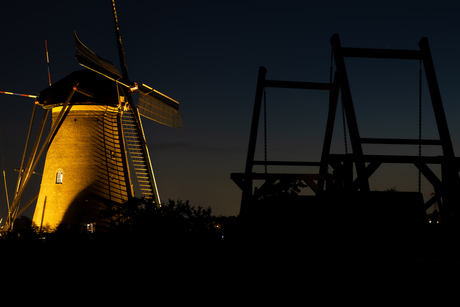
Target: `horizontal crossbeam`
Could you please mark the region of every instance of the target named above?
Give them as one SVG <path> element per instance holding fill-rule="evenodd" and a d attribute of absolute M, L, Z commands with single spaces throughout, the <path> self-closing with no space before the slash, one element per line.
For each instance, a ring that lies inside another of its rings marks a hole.
<path fill-rule="evenodd" d="M 263 86 L 265 87 L 280 88 L 284 88 L 305 89 L 328 90 L 330 90 L 331 85 L 328 83 L 306 82 L 290 81 L 268 80 L 264 80 Z"/>
<path fill-rule="evenodd" d="M 442 164 L 445 160 L 444 156 L 409 156 L 387 155 L 363 155 L 361 159 L 365 162 L 370 162 L 393 163 L 417 163 L 417 162 L 429 164 Z M 354 161 L 355 159 L 354 155 L 338 154 L 330 154 L 329 157 L 330 160 L 341 161 Z M 456 163 L 460 163 L 460 158 L 455 158 Z"/>
<path fill-rule="evenodd" d="M 253 164 L 256 165 L 261 165 L 284 166 L 321 166 L 321 163 L 319 162 L 313 162 L 293 161 L 253 161 Z"/>
<path fill-rule="evenodd" d="M 360 138 L 361 143 L 366 144 L 380 144 L 401 145 L 442 145 L 441 140 L 425 139 L 420 140 L 416 139 L 400 139 L 380 138 Z"/>
<path fill-rule="evenodd" d="M 388 49 L 382 49 L 362 48 L 358 48 L 342 47 L 341 49 L 343 57 L 349 57 L 372 58 L 376 58 L 399 59 L 404 59 L 421 60 L 421 52 L 418 50 L 410 50 Z"/>
<path fill-rule="evenodd" d="M 301 174 L 297 173 L 293 174 L 279 173 L 252 173 L 248 174 L 242 173 L 231 173 L 231 179 L 235 181 L 235 179 L 238 180 L 243 179 L 243 180 L 247 179 L 258 180 L 311 180 L 322 180 L 326 179 L 325 175 L 317 174 Z"/>
<path fill-rule="evenodd" d="M 243 190 L 245 189 L 246 185 L 251 184 L 247 181 L 258 180 L 265 180 L 267 184 L 269 181 L 271 186 L 276 180 L 302 180 L 316 193 L 321 190 L 317 183 L 314 182 L 314 180 L 325 180 L 327 176 L 319 174 L 296 174 L 274 173 L 252 173 L 248 174 L 242 173 L 231 173 L 231 179 Z"/>

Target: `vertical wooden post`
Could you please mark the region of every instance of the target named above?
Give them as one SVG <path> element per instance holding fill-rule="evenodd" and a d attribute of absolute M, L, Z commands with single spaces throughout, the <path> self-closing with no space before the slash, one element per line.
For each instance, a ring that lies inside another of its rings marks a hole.
<path fill-rule="evenodd" d="M 365 163 L 363 157 L 363 152 L 360 140 L 360 136 L 357 121 L 353 104 L 351 92 L 348 79 L 343 55 L 340 40 L 338 34 L 334 33 L 330 40 L 331 43 L 339 79 L 342 96 L 342 100 L 344 105 L 353 152 L 355 159 L 356 170 L 358 176 L 362 176 L 364 179 L 365 167 Z M 369 183 L 368 180 L 363 180 L 360 187 L 361 191 L 370 191 Z"/>
<path fill-rule="evenodd" d="M 327 160 L 330 153 L 331 144 L 332 140 L 333 132 L 337 107 L 339 92 L 339 87 L 337 77 L 335 74 L 333 84 L 329 85 L 333 88 L 330 89 L 329 105 L 327 121 L 325 134 L 322 151 L 321 158 L 321 164 L 319 173 L 324 176 L 327 174 L 328 162 Z M 318 181 L 318 185 L 322 191 L 324 188 L 324 181 L 326 180 L 326 176 Z"/>
<path fill-rule="evenodd" d="M 427 82 L 431 98 L 432 105 L 441 142 L 444 158 L 442 166 L 443 198 L 443 202 L 442 217 L 443 223 L 450 224 L 458 224 L 454 219 L 458 210 L 460 198 L 458 195 L 458 189 L 460 182 L 458 165 L 456 164 L 454 151 L 449 130 L 436 75 L 430 49 L 427 38 L 423 37 L 419 42 L 419 46 L 421 51 Z"/>
<path fill-rule="evenodd" d="M 266 72 L 267 72 L 266 68 L 261 66 L 259 69 L 255 98 L 251 128 L 248 149 L 246 164 L 245 169 L 244 188 L 242 192 L 242 201 L 240 211 L 240 215 L 244 214 L 248 205 L 250 205 L 252 198 L 252 190 L 253 188 L 251 175 L 253 167 L 258 130 L 264 86 Z"/>

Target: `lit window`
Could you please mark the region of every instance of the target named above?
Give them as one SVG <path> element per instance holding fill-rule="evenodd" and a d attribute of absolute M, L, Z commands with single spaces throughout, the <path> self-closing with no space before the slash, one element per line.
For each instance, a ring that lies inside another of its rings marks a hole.
<path fill-rule="evenodd" d="M 56 184 L 62 184 L 63 175 L 63 171 L 61 170 L 59 170 L 56 174 Z"/>

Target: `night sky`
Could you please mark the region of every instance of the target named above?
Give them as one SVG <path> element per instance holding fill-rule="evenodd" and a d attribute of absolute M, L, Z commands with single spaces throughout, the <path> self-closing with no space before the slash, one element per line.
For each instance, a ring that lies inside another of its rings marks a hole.
<path fill-rule="evenodd" d="M 260 65 L 268 68 L 267 79 L 295 81 L 329 82 L 331 46 L 329 40 L 333 32 L 340 35 L 342 46 L 399 49 L 418 49 L 418 42 L 424 36 L 428 37 L 455 151 L 460 154 L 460 107 L 458 91 L 460 80 L 460 5 L 451 1 L 387 1 L 376 4 L 372 1 L 164 1 L 118 0 L 116 3 L 130 79 L 150 86 L 179 101 L 185 130 L 170 128 L 142 118 L 161 198 L 189 200 L 195 206 L 211 207 L 214 215 L 237 215 L 242 192 L 230 178 L 230 173 L 244 171 L 258 69 Z M 48 86 L 45 45 L 47 39 L 50 56 L 51 80 L 55 82 L 76 70 L 82 69 L 75 58 L 73 32 L 74 28 L 82 42 L 99 55 L 112 61 L 119 67 L 110 0 L 54 1 L 3 1 L 0 12 L 1 62 L 0 90 L 34 95 Z M 361 137 L 391 137 L 418 138 L 419 61 L 347 59 L 346 63 Z M 267 89 L 268 119 L 268 160 L 319 161 L 327 114 L 328 93 L 319 91 L 276 89 Z M 21 158 L 33 105 L 33 99 L 0 95 L 0 114 L 2 166 L 6 173 L 11 203 Z M 400 191 L 417 191 L 417 171 L 413 165 L 387 165 L 381 167 L 370 180 L 372 190 L 396 189 Z M 423 138 L 438 138 L 425 79 L 422 86 L 423 106 Z M 398 147 L 366 145 L 363 152 L 371 154 L 418 154 L 417 146 Z M 332 148 L 332 153 L 345 153 L 341 117 L 338 112 Z M 6 205 L 3 181 L 0 190 L 0 218 L 6 217 Z M 317 172 L 317 169 L 294 169 L 268 168 L 273 172 Z M 32 195 L 39 190 L 40 177 L 36 175 L 29 187 Z M 441 149 L 424 147 L 423 155 L 441 155 Z M 429 183 L 422 181 L 425 201 L 433 190 Z M 263 139 L 259 138 L 256 159 L 263 159 Z M 25 212 L 31 217 L 33 208 Z"/>

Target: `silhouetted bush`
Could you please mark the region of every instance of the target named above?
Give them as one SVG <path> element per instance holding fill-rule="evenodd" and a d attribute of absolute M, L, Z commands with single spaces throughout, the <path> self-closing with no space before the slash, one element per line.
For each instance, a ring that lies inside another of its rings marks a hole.
<path fill-rule="evenodd" d="M 211 230 L 208 226 L 212 221 L 211 208 L 206 208 L 191 206 L 189 202 L 180 200 L 175 201 L 171 199 L 159 206 L 144 198 L 134 198 L 120 205 L 112 204 L 108 205 L 106 209 L 101 212 L 101 217 L 107 221 L 108 227 L 106 234 L 107 237 L 132 238 L 134 237 L 142 239 L 150 238 L 158 240 L 169 240 L 173 239 L 177 240 L 194 239 L 206 236 L 205 233 Z"/>

